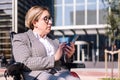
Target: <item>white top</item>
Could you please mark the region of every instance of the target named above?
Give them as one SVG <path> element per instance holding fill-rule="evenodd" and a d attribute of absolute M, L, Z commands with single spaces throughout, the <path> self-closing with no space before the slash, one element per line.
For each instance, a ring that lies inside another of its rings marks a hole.
<path fill-rule="evenodd" d="M 54 48 L 53 47 L 47 39 L 46 35 L 44 38 L 40 37 L 37 33 L 33 32 L 37 39 L 39 39 L 39 40 L 44 46 L 46 50 L 48 56 L 52 56 L 54 53 Z"/>

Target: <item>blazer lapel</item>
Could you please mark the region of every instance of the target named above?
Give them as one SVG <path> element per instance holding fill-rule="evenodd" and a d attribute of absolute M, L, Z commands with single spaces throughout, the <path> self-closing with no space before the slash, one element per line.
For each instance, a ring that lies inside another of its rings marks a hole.
<path fill-rule="evenodd" d="M 30 40 L 32 45 L 32 49 L 35 49 L 39 52 L 45 54 L 43 55 L 47 55 L 46 52 L 45 48 L 41 42 L 37 39 L 33 33 L 33 31 L 31 29 L 27 31 L 27 36 L 28 34 L 29 40 Z"/>

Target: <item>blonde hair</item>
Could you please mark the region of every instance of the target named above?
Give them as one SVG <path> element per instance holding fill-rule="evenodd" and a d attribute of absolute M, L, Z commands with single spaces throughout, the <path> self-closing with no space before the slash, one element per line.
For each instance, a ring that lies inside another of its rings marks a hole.
<path fill-rule="evenodd" d="M 46 10 L 50 13 L 49 9 L 47 7 L 39 6 L 34 6 L 30 8 L 26 14 L 25 19 L 25 26 L 33 30 L 34 28 L 33 23 L 34 21 L 38 21 L 38 20 L 43 12 L 44 11 Z"/>

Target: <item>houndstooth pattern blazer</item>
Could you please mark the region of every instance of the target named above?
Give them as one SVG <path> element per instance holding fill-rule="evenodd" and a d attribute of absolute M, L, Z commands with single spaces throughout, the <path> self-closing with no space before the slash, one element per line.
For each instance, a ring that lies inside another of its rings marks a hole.
<path fill-rule="evenodd" d="M 59 61 L 55 63 L 54 56 L 47 56 L 47 54 L 45 48 L 41 42 L 35 37 L 32 30 L 28 30 L 27 32 L 17 34 L 14 36 L 12 44 L 13 48 L 13 54 L 16 62 L 21 62 L 25 64 L 30 70 L 33 70 L 30 72 L 33 72 L 35 76 L 39 74 L 40 72 L 48 70 L 51 68 L 54 68 L 52 67 L 56 66 L 60 67 L 62 62 L 61 60 L 61 62 Z M 52 45 L 53 45 L 55 51 L 55 53 L 57 49 L 59 44 L 59 41 L 55 39 L 56 40 L 53 40 L 49 38 L 47 38 L 48 40 L 51 44 Z"/>

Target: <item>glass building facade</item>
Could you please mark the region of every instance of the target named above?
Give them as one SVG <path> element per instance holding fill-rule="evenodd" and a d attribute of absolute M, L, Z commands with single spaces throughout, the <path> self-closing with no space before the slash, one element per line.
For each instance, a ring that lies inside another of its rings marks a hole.
<path fill-rule="evenodd" d="M 105 7 L 102 1 L 103 0 L 54 0 L 55 14 L 55 26 L 60 26 L 75 25 L 88 25 L 101 24 L 105 24 L 106 22 L 104 18 L 105 14 L 106 15 L 105 11 Z"/>
<path fill-rule="evenodd" d="M 104 33 L 99 33 L 99 30 L 104 31 L 105 28 L 104 29 L 95 29 L 100 26 L 98 25 L 103 25 L 105 27 L 106 21 L 106 17 L 107 13 L 106 8 L 102 1 L 103 0 L 54 0 L 54 19 L 55 23 L 54 27 L 68 27 L 68 30 L 63 32 L 67 33 L 66 34 L 66 36 L 70 36 L 72 35 L 68 33 L 70 32 L 68 31 L 70 27 L 73 27 L 73 31 L 77 33 L 76 34 L 80 35 L 78 41 L 85 41 L 89 43 L 89 52 L 87 55 L 86 51 L 86 47 L 82 46 L 79 48 L 81 48 L 80 51 L 81 52 L 83 48 L 85 51 L 85 57 L 87 57 L 88 55 L 89 59 L 87 60 L 93 60 L 93 54 L 99 59 L 97 60 L 103 61 L 104 59 L 104 50 L 108 44 L 108 39 L 105 35 Z M 90 29 L 81 29 L 82 26 L 89 28 Z M 78 30 L 74 30 L 74 27 L 79 27 Z M 53 33 L 56 34 L 58 37 L 59 35 L 59 33 Z M 93 27 L 94 26 L 93 32 L 90 28 L 92 28 Z M 78 55 L 76 55 L 75 57 L 76 59 Z M 84 34 L 82 33 L 83 31 L 84 33 Z"/>
<path fill-rule="evenodd" d="M 102 2 L 102 0 L 2 0 L 4 1 L 0 1 L 0 53 L 4 53 L 6 55 L 10 55 L 11 53 L 11 46 L 9 34 L 12 31 L 19 33 L 26 31 L 27 29 L 25 28 L 24 21 L 25 16 L 26 12 L 31 6 L 36 5 L 42 5 L 47 6 L 49 7 L 52 14 L 53 20 L 53 27 L 59 28 L 58 32 L 59 31 L 62 32 L 62 30 L 66 29 L 65 34 L 65 36 L 70 36 L 75 35 L 70 33 L 70 30 L 75 33 L 79 35 L 80 35 L 78 41 L 84 41 L 88 43 L 89 45 L 89 53 L 87 53 L 86 49 L 86 45 L 84 46 L 79 46 L 80 50 L 79 52 L 81 53 L 84 48 L 85 55 L 85 59 L 86 57 L 90 57 L 86 59 L 89 60 L 93 60 L 92 57 L 94 53 L 94 56 L 98 56 L 99 60 L 104 60 L 104 50 L 107 45 L 108 47 L 108 39 L 105 35 L 104 32 L 104 28 L 106 24 L 106 18 L 105 16 L 107 15 L 106 8 Z M 58 33 L 57 32 L 56 34 L 57 30 L 53 30 L 54 32 L 54 34 L 57 38 L 62 36 L 64 36 Z M 75 59 L 77 59 L 78 54 L 77 56 L 75 53 Z M 80 57 L 80 60 L 82 60 L 82 57 Z M 83 56 L 80 54 L 79 54 L 79 56 Z M 119 44 L 118 42 L 117 44 Z M 76 47 L 77 49 L 77 46 Z"/>

